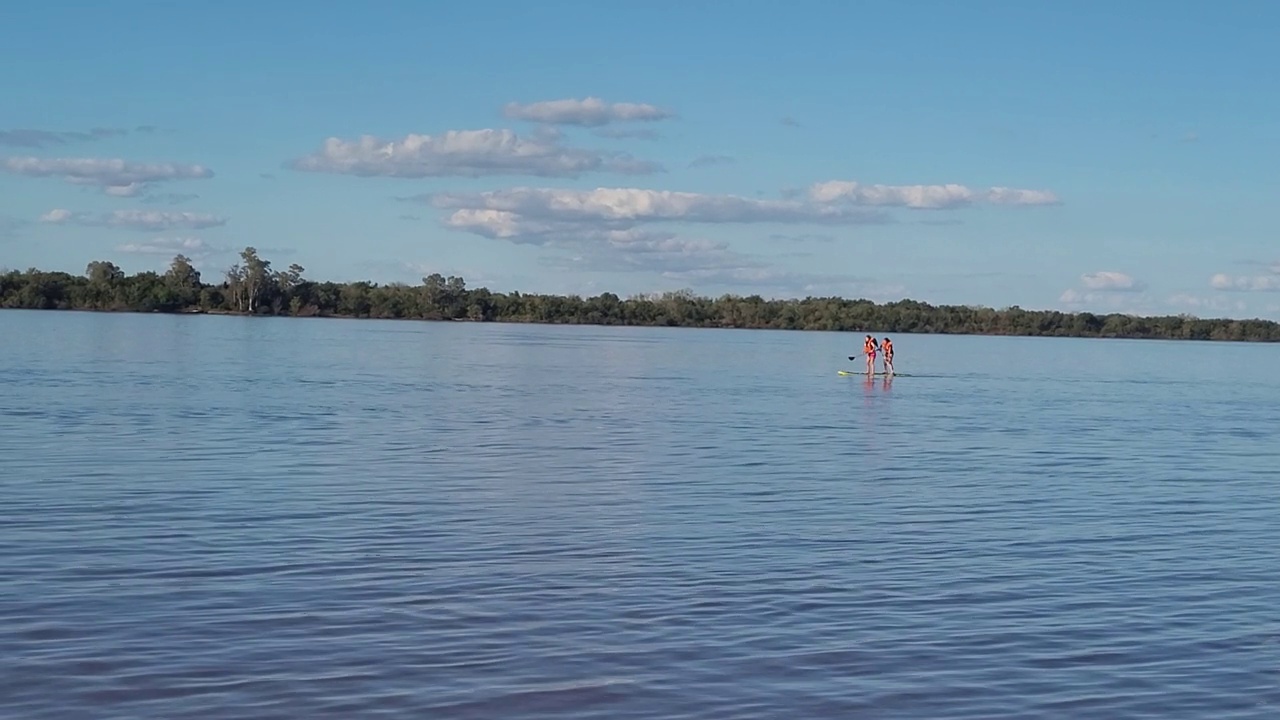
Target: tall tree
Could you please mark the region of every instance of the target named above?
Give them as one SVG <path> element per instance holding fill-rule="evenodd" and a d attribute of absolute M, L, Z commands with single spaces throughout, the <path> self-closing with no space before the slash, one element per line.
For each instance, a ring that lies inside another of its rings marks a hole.
<path fill-rule="evenodd" d="M 175 287 L 185 289 L 195 289 L 201 286 L 201 274 L 192 264 L 191 259 L 179 253 L 173 259 L 165 276 L 165 281 Z"/>
<path fill-rule="evenodd" d="M 248 246 L 240 254 L 243 265 L 243 278 L 247 312 L 254 313 L 259 301 L 270 284 L 272 278 L 270 272 L 270 262 L 259 257 L 256 248 Z"/>
<path fill-rule="evenodd" d="M 121 269 L 113 263 L 108 261 L 94 261 L 89 263 L 86 269 L 86 275 L 88 276 L 90 283 L 105 285 L 111 285 L 120 280 L 124 279 L 125 275 Z"/>
<path fill-rule="evenodd" d="M 230 298 L 232 309 L 237 312 L 242 312 L 244 308 L 245 293 L 246 289 L 246 270 L 238 263 L 231 266 L 226 272 L 226 281 Z"/>

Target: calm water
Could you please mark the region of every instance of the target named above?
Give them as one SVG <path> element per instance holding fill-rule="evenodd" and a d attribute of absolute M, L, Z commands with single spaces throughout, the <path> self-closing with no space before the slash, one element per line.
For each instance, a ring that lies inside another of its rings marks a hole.
<path fill-rule="evenodd" d="M 890 383 L 835 375 L 861 343 L 857 334 L 186 317 L 2 311 L 0 331 L 0 718 L 25 718 L 944 718 L 1277 718 L 1280 703 L 1280 347 L 1202 343 L 895 336 L 900 376 Z"/>

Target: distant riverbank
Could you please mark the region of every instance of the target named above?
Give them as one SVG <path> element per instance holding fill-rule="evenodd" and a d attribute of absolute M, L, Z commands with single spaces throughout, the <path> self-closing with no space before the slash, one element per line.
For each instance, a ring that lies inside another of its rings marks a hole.
<path fill-rule="evenodd" d="M 623 298 L 608 292 L 592 297 L 492 292 L 485 288 L 469 289 L 461 277 L 427 276 L 420 285 L 316 282 L 305 278 L 299 264 L 277 272 L 251 248 L 245 248 L 238 263 L 216 282 L 207 284 L 186 256 L 176 256 L 165 274 L 147 271 L 128 276 L 110 261 L 91 262 L 83 275 L 35 270 L 0 273 L 0 308 L 93 310 L 108 311 L 538 323 L 870 332 L 1280 342 L 1280 323 L 1265 320 L 1201 319 L 1185 315 L 1142 317 L 1120 314 L 1071 313 L 964 306 L 937 306 L 911 300 L 878 304 L 865 299 L 821 298 L 769 300 L 756 296 L 701 297 L 686 291 Z"/>

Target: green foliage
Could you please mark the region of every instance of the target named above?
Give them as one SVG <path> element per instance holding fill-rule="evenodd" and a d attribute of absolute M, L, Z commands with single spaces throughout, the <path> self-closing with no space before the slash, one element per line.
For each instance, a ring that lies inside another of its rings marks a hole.
<path fill-rule="evenodd" d="M 468 289 L 463 278 L 431 274 L 420 285 L 316 282 L 303 278 L 304 268 L 294 263 L 286 271 L 272 271 L 271 264 L 248 246 L 218 284 L 206 284 L 186 256 L 178 255 L 163 276 L 150 271 L 127 276 L 115 264 L 103 261 L 90 262 L 83 276 L 33 269 L 0 273 L 0 308 L 79 309 L 145 312 L 190 312 L 576 324 L 785 329 L 872 332 L 1257 341 L 1280 341 L 1280 324 L 1263 320 L 1200 319 L 1189 316 L 1138 317 L 1119 314 L 1102 315 L 962 306 L 935 306 L 909 299 L 880 305 L 867 300 L 831 297 L 779 300 L 750 296 L 699 297 L 687 290 L 622 299 L 608 292 L 592 297 L 494 293 L 485 288 Z"/>

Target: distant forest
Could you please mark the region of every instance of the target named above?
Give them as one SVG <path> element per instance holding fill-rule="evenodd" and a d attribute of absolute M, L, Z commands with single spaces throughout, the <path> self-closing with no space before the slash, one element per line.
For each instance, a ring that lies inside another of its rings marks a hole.
<path fill-rule="evenodd" d="M 55 309 L 176 313 L 225 313 L 280 316 L 372 318 L 536 323 L 814 330 L 871 332 L 1253 341 L 1280 341 L 1280 324 L 1263 320 L 1199 319 L 1185 315 L 1154 317 L 960 306 L 937 306 L 910 300 L 878 304 L 868 300 L 831 297 L 767 300 L 757 295 L 702 298 L 686 291 L 622 298 L 608 292 L 592 297 L 492 292 L 484 288 L 468 289 L 463 278 L 431 274 L 420 285 L 318 282 L 303 278 L 304 268 L 295 264 L 277 271 L 250 246 L 240 253 L 240 260 L 213 283 L 206 283 L 189 258 L 178 254 L 164 274 L 147 271 L 128 276 L 111 261 L 90 262 L 84 275 L 32 270 L 0 273 L 0 308 Z"/>

